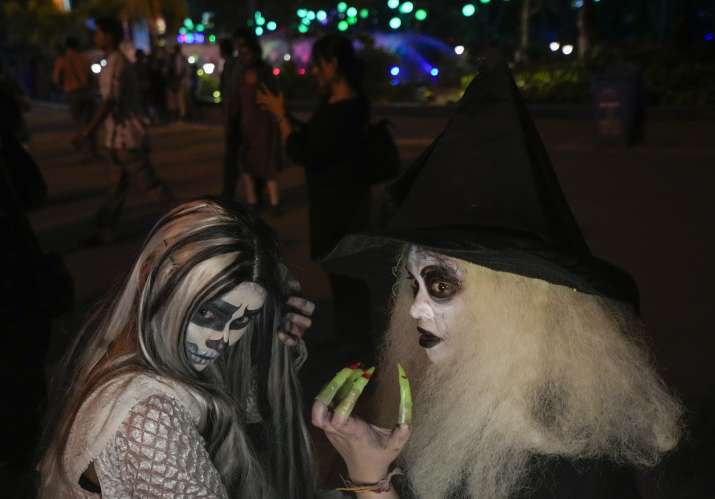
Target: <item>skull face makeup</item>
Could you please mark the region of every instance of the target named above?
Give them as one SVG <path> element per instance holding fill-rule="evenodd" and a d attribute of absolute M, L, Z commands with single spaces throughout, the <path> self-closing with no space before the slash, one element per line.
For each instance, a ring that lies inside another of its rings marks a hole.
<path fill-rule="evenodd" d="M 251 321 L 252 317 L 259 313 L 265 301 L 266 295 L 265 289 L 257 283 L 251 282 L 244 282 L 227 293 L 199 306 L 194 313 L 187 328 L 185 347 L 186 354 L 193 367 L 198 371 L 202 371 L 221 354 L 228 347 L 236 343 L 244 334 Z"/>
<path fill-rule="evenodd" d="M 464 282 L 464 270 L 460 268 L 457 259 L 452 258 L 423 250 L 416 246 L 411 246 L 408 253 L 407 264 L 408 277 L 413 283 L 414 301 L 410 309 L 410 314 L 417 322 L 417 331 L 419 335 L 419 343 L 423 348 L 432 363 L 442 362 L 453 354 L 454 346 L 451 337 L 457 333 L 459 320 L 465 309 L 462 290 Z"/>

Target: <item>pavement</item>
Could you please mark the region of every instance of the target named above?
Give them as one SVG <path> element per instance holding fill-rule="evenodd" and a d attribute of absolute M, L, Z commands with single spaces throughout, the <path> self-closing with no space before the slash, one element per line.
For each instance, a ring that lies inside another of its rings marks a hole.
<path fill-rule="evenodd" d="M 687 403 L 692 412 L 707 426 L 715 386 L 714 339 L 711 318 L 715 295 L 712 284 L 715 280 L 715 234 L 713 230 L 715 171 L 715 128 L 712 120 L 660 119 L 647 123 L 645 143 L 635 147 L 605 147 L 595 144 L 592 122 L 584 118 L 538 119 L 536 123 L 550 154 L 564 191 L 594 253 L 630 271 L 640 285 L 643 316 L 661 373 Z M 118 240 L 111 245 L 85 249 L 77 242 L 89 233 L 91 219 L 109 182 L 107 161 L 85 161 L 70 146 L 72 127 L 64 107 L 37 103 L 27 117 L 32 135 L 31 150 L 48 182 L 50 197 L 47 206 L 31 214 L 31 221 L 45 249 L 62 254 L 76 282 L 76 311 L 57 321 L 49 361 L 53 362 L 88 311 L 127 273 L 147 232 L 160 215 L 163 208 L 137 194 L 129 199 L 119 230 Z M 305 294 L 318 303 L 314 326 L 306 339 L 312 354 L 303 376 L 308 399 L 339 364 L 334 354 L 330 292 L 325 274 L 309 258 L 306 193 L 302 169 L 288 166 L 279 176 L 286 211 L 281 217 L 265 216 L 279 235 L 286 262 L 303 285 Z M 202 122 L 155 126 L 151 131 L 153 164 L 180 200 L 221 192 L 223 146 L 221 129 L 217 124 Z M 408 113 L 390 112 L 404 163 L 408 164 L 434 139 L 449 118 L 446 113 L 421 114 L 413 110 Z M 334 457 L 317 435 L 322 474 L 326 475 L 334 464 Z M 649 482 L 643 486 L 647 497 L 659 497 L 658 487 Z"/>

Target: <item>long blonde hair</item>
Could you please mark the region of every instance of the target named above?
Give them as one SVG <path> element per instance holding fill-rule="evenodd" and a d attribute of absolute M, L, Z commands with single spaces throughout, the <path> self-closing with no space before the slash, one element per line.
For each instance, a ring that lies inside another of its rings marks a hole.
<path fill-rule="evenodd" d="M 91 317 L 66 355 L 58 372 L 68 373 L 55 381 L 54 399 L 46 427 L 43 469 L 59 469 L 59 476 L 68 481 L 62 459 L 72 425 L 83 401 L 102 384 L 119 375 L 132 372 L 152 372 L 191 388 L 202 402 L 199 430 L 205 439 L 208 451 L 231 497 L 272 498 L 313 498 L 314 476 L 310 443 L 304 421 L 294 353 L 279 340 L 276 333 L 285 300 L 277 246 L 274 235 L 266 225 L 238 206 L 222 201 L 203 199 L 182 204 L 163 217 L 151 231 L 126 281 Z M 266 303 L 244 337 L 215 362 L 199 373 L 192 368 L 183 347 L 188 321 L 199 305 L 226 292 L 244 281 L 258 282 L 267 292 Z M 260 423 L 252 434 L 248 424 L 257 417 Z"/>
<path fill-rule="evenodd" d="M 642 324 L 629 309 L 615 302 L 542 281 L 491 269 L 454 259 L 466 275 L 462 288 L 469 310 L 449 337 L 456 357 L 445 363 L 431 364 L 417 343 L 414 319 L 408 316 L 413 294 L 401 268 L 382 363 L 385 375 L 377 396 L 381 400 L 396 400 L 396 394 L 386 393 L 394 389 L 394 362 L 402 362 L 415 384 L 414 432 L 402 456 L 410 481 L 419 497 L 439 498 L 464 485 L 472 497 L 506 498 L 521 486 L 533 456 L 547 456 L 571 459 L 607 459 L 616 463 L 652 467 L 680 441 L 682 407 L 657 375 L 645 344 Z M 383 416 L 379 422 L 387 425 L 390 416 Z"/>

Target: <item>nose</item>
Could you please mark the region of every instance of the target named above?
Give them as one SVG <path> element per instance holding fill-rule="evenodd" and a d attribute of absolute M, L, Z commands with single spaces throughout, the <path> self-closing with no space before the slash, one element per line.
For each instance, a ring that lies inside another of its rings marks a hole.
<path fill-rule="evenodd" d="M 206 340 L 206 346 L 211 349 L 215 350 L 219 354 L 223 352 L 227 347 L 227 343 L 225 338 L 221 338 L 216 340 Z"/>
<path fill-rule="evenodd" d="M 409 310 L 409 312 L 411 317 L 416 320 L 424 319 L 425 320 L 430 320 L 434 318 L 434 315 L 432 309 L 426 301 L 420 297 L 419 293 Z"/>

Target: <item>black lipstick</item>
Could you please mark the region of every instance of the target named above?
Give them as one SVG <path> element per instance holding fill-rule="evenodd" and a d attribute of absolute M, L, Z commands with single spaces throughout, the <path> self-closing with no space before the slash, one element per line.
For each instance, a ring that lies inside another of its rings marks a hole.
<path fill-rule="evenodd" d="M 419 338 L 419 342 L 420 346 L 426 349 L 432 348 L 442 341 L 442 338 L 439 337 L 424 329 L 417 327 L 417 329 L 420 334 Z"/>

